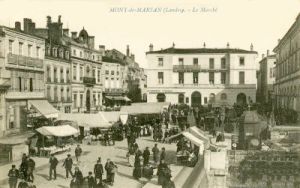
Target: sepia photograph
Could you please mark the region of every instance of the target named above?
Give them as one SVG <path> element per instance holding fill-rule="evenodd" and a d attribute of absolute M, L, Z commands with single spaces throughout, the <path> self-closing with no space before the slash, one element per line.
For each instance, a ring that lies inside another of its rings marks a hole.
<path fill-rule="evenodd" d="M 300 188 L 300 0 L 64 0 L 0 0 L 0 188 L 214 188 Z"/>

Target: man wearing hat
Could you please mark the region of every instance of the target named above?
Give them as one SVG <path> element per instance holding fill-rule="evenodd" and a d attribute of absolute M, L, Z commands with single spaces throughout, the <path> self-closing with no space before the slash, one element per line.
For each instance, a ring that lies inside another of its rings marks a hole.
<path fill-rule="evenodd" d="M 54 175 L 54 181 L 56 178 L 56 167 L 58 163 L 58 161 L 56 157 L 52 154 L 51 155 L 49 161 L 50 165 L 50 169 L 49 176 L 50 176 L 49 180 L 53 179 L 52 178 L 52 171 Z"/>
<path fill-rule="evenodd" d="M 8 175 L 9 179 L 9 187 L 12 188 L 16 188 L 19 174 L 19 172 L 15 167 L 15 165 L 12 165 L 12 167 L 9 171 Z"/>
<path fill-rule="evenodd" d="M 101 157 L 99 157 L 96 164 L 94 166 L 94 172 L 96 181 L 98 178 L 99 180 L 99 182 L 102 183 L 102 176 L 104 172 L 103 165 L 101 163 Z"/>
<path fill-rule="evenodd" d="M 64 162 L 63 165 L 65 167 L 66 173 L 66 178 L 70 177 L 69 176 L 69 172 L 71 175 L 72 176 L 73 176 L 72 169 L 73 161 L 70 154 L 68 154 L 67 157 Z"/>

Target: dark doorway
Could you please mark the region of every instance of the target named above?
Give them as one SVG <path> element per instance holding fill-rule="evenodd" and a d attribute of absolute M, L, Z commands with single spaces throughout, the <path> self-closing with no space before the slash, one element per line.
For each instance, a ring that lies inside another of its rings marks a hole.
<path fill-rule="evenodd" d="M 86 109 L 89 113 L 90 109 L 90 90 L 88 89 L 86 93 Z"/>
<path fill-rule="evenodd" d="M 201 104 L 201 96 L 200 92 L 196 91 L 194 91 L 191 96 L 191 106 L 200 106 Z"/>
<path fill-rule="evenodd" d="M 178 95 L 178 102 L 179 104 L 183 104 L 184 102 L 184 97 L 185 99 L 184 94 L 183 95 L 182 93 Z"/>
<path fill-rule="evenodd" d="M 246 105 L 246 95 L 243 93 L 239 93 L 237 96 L 237 100 L 236 98 L 237 102 L 236 100 L 237 104 L 237 105 L 244 106 L 242 105 Z"/>
<path fill-rule="evenodd" d="M 157 95 L 157 102 L 165 102 L 166 98 L 166 97 L 164 93 L 160 93 L 158 94 Z"/>

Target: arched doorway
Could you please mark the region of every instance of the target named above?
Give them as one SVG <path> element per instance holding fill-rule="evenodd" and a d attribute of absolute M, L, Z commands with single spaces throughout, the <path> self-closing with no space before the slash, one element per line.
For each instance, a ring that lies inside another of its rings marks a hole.
<path fill-rule="evenodd" d="M 242 106 L 246 104 L 247 103 L 246 99 L 246 95 L 243 93 L 239 93 L 237 96 L 237 100 L 236 98 L 237 102 L 236 100 L 237 104 L 237 105 L 241 105 Z"/>
<path fill-rule="evenodd" d="M 90 111 L 90 90 L 88 89 L 86 93 L 86 110 L 89 111 Z"/>
<path fill-rule="evenodd" d="M 178 96 L 178 102 L 179 104 L 183 104 L 184 102 L 184 94 L 182 93 L 181 92 Z"/>
<path fill-rule="evenodd" d="M 196 91 L 194 91 L 191 96 L 191 106 L 197 106 L 201 105 L 201 96 L 200 92 Z"/>
<path fill-rule="evenodd" d="M 212 92 L 209 96 L 209 104 L 211 104 L 215 103 L 215 94 L 213 93 Z"/>
<path fill-rule="evenodd" d="M 163 93 L 158 93 L 157 96 L 157 102 L 165 102 L 166 98 L 165 94 Z"/>

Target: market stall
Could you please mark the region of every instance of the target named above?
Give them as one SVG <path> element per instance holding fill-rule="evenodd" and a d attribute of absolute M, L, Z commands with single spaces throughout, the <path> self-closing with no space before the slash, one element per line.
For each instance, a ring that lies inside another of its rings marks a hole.
<path fill-rule="evenodd" d="M 60 126 L 47 126 L 41 127 L 35 130 L 39 133 L 39 134 L 37 138 L 37 142 L 41 143 L 37 147 L 37 149 L 40 156 L 48 156 L 52 154 L 55 154 L 67 151 L 70 151 L 72 143 L 73 137 L 74 136 L 78 136 L 79 131 L 69 125 L 62 125 Z"/>

